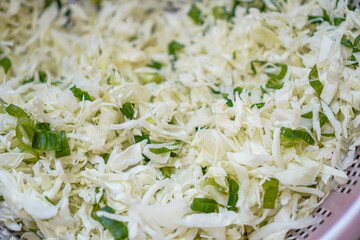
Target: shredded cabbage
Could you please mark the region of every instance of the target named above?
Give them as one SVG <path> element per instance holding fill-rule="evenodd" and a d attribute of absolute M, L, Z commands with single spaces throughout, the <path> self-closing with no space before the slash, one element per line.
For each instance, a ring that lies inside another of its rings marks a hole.
<path fill-rule="evenodd" d="M 0 219 L 11 230 L 23 230 L 25 237 L 31 239 L 159 239 L 283 239 L 289 229 L 305 227 L 317 221 L 309 214 L 336 185 L 348 181 L 344 170 L 353 163 L 360 132 L 360 77 L 359 59 L 360 12 L 350 9 L 347 0 L 232 1 L 173 1 L 139 0 L 127 1 L 8 0 L 0 2 Z"/>

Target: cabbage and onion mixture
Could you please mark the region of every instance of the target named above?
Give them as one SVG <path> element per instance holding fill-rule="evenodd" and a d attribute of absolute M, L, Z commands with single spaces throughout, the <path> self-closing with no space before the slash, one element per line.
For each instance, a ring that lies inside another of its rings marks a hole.
<path fill-rule="evenodd" d="M 352 164 L 359 141 L 360 109 L 360 14 L 344 0 L 230 1 L 112 1 L 9 0 L 0 2 L 0 199 L 0 220 L 11 230 L 22 230 L 28 239 L 222 239 L 283 239 L 289 229 L 305 227 L 316 222 L 311 213 L 336 186 L 348 181 L 344 170 Z"/>

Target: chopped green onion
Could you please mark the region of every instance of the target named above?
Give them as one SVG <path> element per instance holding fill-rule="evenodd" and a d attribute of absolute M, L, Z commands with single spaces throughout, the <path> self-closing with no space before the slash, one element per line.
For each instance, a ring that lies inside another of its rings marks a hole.
<path fill-rule="evenodd" d="M 341 40 L 341 44 L 348 48 L 353 48 L 353 46 L 352 42 L 348 39 L 347 39 L 345 35 L 343 35 Z"/>
<path fill-rule="evenodd" d="M 328 120 L 328 119 L 325 114 L 324 115 L 321 111 L 319 114 L 319 118 L 320 126 L 321 128 Z"/>
<path fill-rule="evenodd" d="M 290 147 L 295 145 L 298 143 L 302 140 L 306 142 L 311 145 L 313 145 L 315 142 L 311 135 L 305 131 L 301 130 L 293 130 L 289 128 L 282 127 L 280 131 L 280 137 L 281 145 L 285 146 L 286 147 Z"/>
<path fill-rule="evenodd" d="M 266 180 L 262 185 L 264 193 L 263 202 L 263 208 L 266 209 L 274 209 L 275 207 L 276 198 L 278 193 L 278 188 L 279 182 L 278 180 L 274 178 L 270 178 L 270 180 Z"/>
<path fill-rule="evenodd" d="M 191 209 L 194 211 L 202 212 L 207 213 L 216 212 L 218 208 L 218 204 L 215 200 L 206 198 L 194 198 L 192 203 L 191 205 Z"/>
<path fill-rule="evenodd" d="M 216 188 L 218 192 L 223 193 L 227 192 L 226 191 L 226 189 L 217 183 L 214 178 L 206 178 L 202 184 L 204 186 L 210 185 L 215 187 Z"/>
<path fill-rule="evenodd" d="M 160 170 L 162 174 L 164 177 L 165 178 L 171 178 L 172 173 L 173 169 L 172 167 L 164 167 L 160 168 Z"/>
<path fill-rule="evenodd" d="M 236 93 L 241 94 L 243 90 L 243 88 L 241 87 L 236 87 L 233 92 L 235 96 Z"/>
<path fill-rule="evenodd" d="M 106 153 L 102 155 L 103 160 L 104 158 L 104 163 L 107 164 L 109 159 L 110 154 L 108 153 Z"/>
<path fill-rule="evenodd" d="M 265 220 L 263 221 L 259 224 L 259 228 L 260 228 L 268 224 L 268 221 Z"/>
<path fill-rule="evenodd" d="M 25 84 L 30 83 L 34 81 L 34 77 L 32 77 L 28 79 L 23 82 L 22 84 Z"/>
<path fill-rule="evenodd" d="M 173 157 L 177 157 L 177 154 L 174 152 L 170 152 L 170 157 L 175 158 Z"/>
<path fill-rule="evenodd" d="M 143 154 L 142 155 L 144 159 L 145 164 L 148 164 L 146 163 L 150 162 L 151 159 L 150 159 Z"/>
<path fill-rule="evenodd" d="M 153 68 L 159 70 L 162 68 L 162 64 L 159 62 L 152 60 L 151 59 L 151 64 L 146 65 L 151 68 Z"/>
<path fill-rule="evenodd" d="M 52 130 L 50 128 L 50 124 L 48 123 L 44 123 L 44 122 L 42 123 L 36 123 L 36 129 L 41 132 L 44 132 Z"/>
<path fill-rule="evenodd" d="M 83 91 L 75 86 L 74 86 L 71 88 L 70 89 L 73 93 L 75 97 L 79 99 L 81 101 L 85 100 L 92 101 L 90 95 L 86 92 Z"/>
<path fill-rule="evenodd" d="M 267 62 L 265 61 L 258 60 L 254 60 L 250 62 L 251 69 L 255 75 L 256 73 L 257 75 L 256 67 L 255 69 L 255 64 L 257 64 L 261 66 L 265 64 Z"/>
<path fill-rule="evenodd" d="M 23 117 L 27 117 L 28 116 L 25 111 L 21 108 L 13 104 L 11 104 L 5 109 L 8 114 L 15 117 L 19 118 Z"/>
<path fill-rule="evenodd" d="M 207 167 L 201 167 L 201 168 L 203 175 L 205 175 L 207 170 Z"/>
<path fill-rule="evenodd" d="M 259 102 L 261 103 L 256 103 L 251 105 L 251 108 L 255 107 L 255 106 L 259 109 L 263 107 L 265 104 L 264 102 Z"/>
<path fill-rule="evenodd" d="M 336 26 L 338 26 L 344 21 L 346 20 L 343 18 L 334 18 L 334 25 Z"/>
<path fill-rule="evenodd" d="M 237 56 L 236 51 L 233 51 L 232 55 L 232 59 L 235 60 Z"/>
<path fill-rule="evenodd" d="M 176 53 L 182 49 L 185 48 L 185 45 L 182 44 L 174 40 L 170 42 L 168 46 L 168 54 L 172 57 L 171 61 L 175 61 L 177 60 Z"/>
<path fill-rule="evenodd" d="M 61 149 L 61 136 L 60 132 L 56 131 L 48 131 L 46 132 L 36 132 L 34 135 L 32 143 L 32 147 L 36 149 L 43 150 L 53 150 L 60 151 Z"/>
<path fill-rule="evenodd" d="M 134 138 L 135 142 L 137 143 L 142 141 L 146 139 L 149 141 L 146 143 L 151 143 L 150 138 L 150 137 L 147 133 L 141 132 L 141 135 L 135 135 Z"/>
<path fill-rule="evenodd" d="M 46 196 L 45 195 L 45 199 L 51 204 L 55 206 L 56 204 L 56 203 Z"/>
<path fill-rule="evenodd" d="M 15 131 L 16 131 L 16 135 L 19 140 L 22 140 L 23 135 L 21 129 L 22 128 L 25 132 L 26 133 L 29 140 L 30 141 L 31 141 L 34 135 L 36 129 L 35 124 L 29 117 L 19 117 L 18 120 L 17 125 Z"/>
<path fill-rule="evenodd" d="M 97 210 L 94 211 L 94 208 L 91 215 L 96 221 L 100 222 L 102 226 L 110 232 L 114 238 L 114 240 L 118 240 L 127 238 L 128 236 L 128 230 L 126 225 L 122 222 L 117 221 L 104 217 L 105 216 L 99 217 L 97 216 L 97 212 L 101 211 L 105 211 L 111 213 L 115 213 L 115 211 L 111 208 L 108 206 L 106 206 L 100 209 L 96 209 L 97 207 L 93 207 Z"/>
<path fill-rule="evenodd" d="M 144 73 L 140 74 L 140 79 L 141 79 L 143 84 L 146 84 L 154 82 L 154 83 L 159 84 L 162 82 L 163 78 L 157 73 Z"/>
<path fill-rule="evenodd" d="M 192 4 L 191 9 L 189 11 L 187 15 L 197 24 L 203 24 L 203 21 L 201 15 L 201 10 L 194 4 Z"/>
<path fill-rule="evenodd" d="M 355 38 L 353 46 L 355 47 L 353 48 L 359 48 L 360 46 L 358 46 L 358 45 L 360 41 L 360 35 L 359 35 Z"/>
<path fill-rule="evenodd" d="M 24 159 L 24 161 L 33 162 L 37 162 L 39 160 L 39 156 L 38 152 L 34 149 L 27 145 L 24 145 L 20 146 L 20 152 L 23 153 L 29 153 L 33 155 L 35 157 L 31 158 Z"/>
<path fill-rule="evenodd" d="M 278 63 L 274 64 L 276 67 L 280 67 L 280 70 L 279 74 L 266 73 L 268 76 L 276 79 L 280 80 L 284 78 L 287 72 L 287 65 Z M 268 66 L 268 68 L 272 68 L 272 66 Z"/>
<path fill-rule="evenodd" d="M 330 18 L 327 13 L 326 10 L 323 9 L 323 17 L 324 21 L 326 21 L 330 23 L 331 25 Z"/>
<path fill-rule="evenodd" d="M 67 156 L 71 154 L 69 145 L 67 139 L 65 131 L 61 131 L 60 133 L 61 145 L 61 149 L 56 151 L 55 153 L 55 157 L 58 158 L 65 156 Z"/>
<path fill-rule="evenodd" d="M 6 57 L 0 60 L 0 66 L 2 66 L 4 70 L 4 71 L 6 75 L 8 71 L 11 67 L 11 62 L 9 58 Z"/>
<path fill-rule="evenodd" d="M 120 109 L 120 110 L 126 118 L 131 120 L 132 119 L 133 119 L 135 112 L 133 108 L 134 104 L 130 103 L 131 102 L 127 102 L 125 103 L 124 103 Z"/>
<path fill-rule="evenodd" d="M 231 179 L 229 181 L 229 196 L 227 204 L 227 209 L 231 211 L 236 211 L 237 209 L 236 204 L 238 200 L 238 196 L 239 186 L 237 182 L 235 180 Z"/>
<path fill-rule="evenodd" d="M 334 132 L 332 133 L 321 133 L 322 136 L 327 137 L 335 137 L 335 133 Z"/>
<path fill-rule="evenodd" d="M 315 64 L 314 66 L 310 72 L 309 75 L 309 82 L 311 86 L 315 91 L 318 95 L 319 96 L 320 96 L 323 89 L 323 85 L 319 80 L 318 72 L 317 67 Z"/>
<path fill-rule="evenodd" d="M 268 88 L 273 89 L 281 89 L 283 87 L 284 83 L 283 81 L 282 83 L 282 81 L 275 78 L 270 78 L 266 84 L 265 86 Z"/>
<path fill-rule="evenodd" d="M 321 16 L 313 16 L 312 15 L 308 16 L 308 18 L 309 22 L 313 24 L 318 23 L 322 23 L 324 20 L 325 19 Z"/>
<path fill-rule="evenodd" d="M 313 117 L 313 112 L 308 112 L 308 113 L 301 115 L 301 117 L 309 119 L 312 119 Z"/>
<path fill-rule="evenodd" d="M 0 196 L 0 201 L 4 201 L 4 197 L 2 196 Z"/>
<path fill-rule="evenodd" d="M 46 73 L 45 73 L 41 71 L 39 73 L 38 71 L 39 81 L 42 83 L 46 83 L 47 79 L 47 77 Z"/>
<path fill-rule="evenodd" d="M 212 13 L 215 19 L 221 19 L 225 20 L 229 19 L 230 16 L 229 15 L 227 12 L 225 7 L 223 6 L 217 6 L 213 8 L 212 9 Z"/>

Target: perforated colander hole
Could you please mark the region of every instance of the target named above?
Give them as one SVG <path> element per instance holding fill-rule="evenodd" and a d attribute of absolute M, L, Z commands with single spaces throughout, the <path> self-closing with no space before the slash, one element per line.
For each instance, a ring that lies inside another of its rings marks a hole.
<path fill-rule="evenodd" d="M 319 225 L 322 225 L 325 221 L 322 219 L 319 223 Z"/>
<path fill-rule="evenodd" d="M 344 194 L 349 194 L 351 192 L 351 188 L 345 187 L 341 187 L 336 191 Z"/>
<path fill-rule="evenodd" d="M 326 217 L 330 217 L 331 213 L 332 215 L 331 211 L 325 211 L 322 215 Z"/>
<path fill-rule="evenodd" d="M 319 208 L 316 212 L 316 213 L 320 213 L 320 212 L 322 209 L 323 208 Z"/>

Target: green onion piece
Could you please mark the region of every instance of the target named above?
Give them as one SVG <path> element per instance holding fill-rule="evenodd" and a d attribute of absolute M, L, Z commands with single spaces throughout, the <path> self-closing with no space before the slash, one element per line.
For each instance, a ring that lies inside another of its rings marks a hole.
<path fill-rule="evenodd" d="M 55 206 L 56 204 L 56 203 L 46 196 L 45 195 L 45 199 L 51 204 Z"/>
<path fill-rule="evenodd" d="M 241 87 L 236 87 L 233 92 L 235 96 L 236 93 L 241 94 L 243 90 L 243 88 Z"/>
<path fill-rule="evenodd" d="M 65 131 L 61 131 L 60 134 L 61 144 L 61 148 L 60 150 L 56 150 L 55 155 L 56 158 L 61 158 L 59 157 L 67 156 L 71 154 L 70 149 L 66 135 Z"/>
<path fill-rule="evenodd" d="M 263 107 L 265 104 L 264 102 L 259 102 L 261 103 L 256 103 L 251 105 L 251 108 L 255 107 L 255 106 L 259 109 Z"/>
<path fill-rule="evenodd" d="M 4 104 L 0 104 L 0 114 L 2 114 L 6 113 L 6 108 Z"/>
<path fill-rule="evenodd" d="M 229 15 L 227 12 L 225 7 L 223 6 L 217 6 L 213 8 L 212 9 L 212 13 L 215 19 L 219 19 L 228 20 L 230 16 Z"/>
<path fill-rule="evenodd" d="M 301 130 L 293 130 L 289 128 L 282 127 L 280 131 L 280 137 L 281 145 L 282 145 L 286 147 L 290 147 L 295 145 L 300 142 L 301 139 L 311 145 L 313 145 L 315 142 L 311 135 L 305 131 Z"/>
<path fill-rule="evenodd" d="M 348 48 L 353 48 L 353 46 L 352 42 L 348 39 L 347 39 L 345 35 L 343 35 L 341 40 L 341 44 Z"/>
<path fill-rule="evenodd" d="M 335 133 L 334 132 L 332 133 L 321 133 L 322 136 L 327 137 L 335 137 Z"/>
<path fill-rule="evenodd" d="M 120 109 L 120 110 L 126 118 L 131 120 L 132 119 L 133 119 L 135 112 L 133 108 L 134 104 L 130 103 L 131 102 L 127 102 L 125 103 L 124 103 Z"/>
<path fill-rule="evenodd" d="M 319 114 L 319 118 L 320 126 L 321 128 L 328 120 L 328 119 L 325 114 L 324 115 L 321 111 Z"/>
<path fill-rule="evenodd" d="M 74 86 L 71 88 L 70 89 L 73 93 L 75 97 L 79 99 L 81 101 L 85 100 L 92 101 L 90 95 L 86 92 L 83 91 L 75 86 Z"/>
<path fill-rule="evenodd" d="M 231 179 L 229 181 L 229 196 L 227 205 L 227 209 L 230 211 L 236 211 L 237 209 L 236 204 L 238 200 L 238 196 L 239 186 L 235 180 Z"/>
<path fill-rule="evenodd" d="M 359 35 L 355 38 L 353 46 L 357 48 L 359 48 L 360 46 L 358 45 L 360 41 L 360 35 Z"/>
<path fill-rule="evenodd" d="M 265 61 L 258 60 L 254 60 L 250 62 L 251 69 L 255 75 L 256 73 L 257 75 L 256 67 L 255 69 L 255 64 L 262 66 L 263 65 L 267 62 Z"/>
<path fill-rule="evenodd" d="M 150 138 L 150 137 L 147 133 L 141 132 L 141 135 L 135 135 L 134 138 L 135 142 L 137 143 L 142 141 L 146 139 L 149 141 L 146 143 L 151 143 Z"/>
<path fill-rule="evenodd" d="M 28 79 L 23 82 L 22 84 L 25 84 L 30 83 L 34 81 L 34 77 L 32 77 Z"/>
<path fill-rule="evenodd" d="M 268 88 L 273 89 L 281 89 L 283 87 L 284 83 L 283 81 L 282 83 L 282 81 L 275 78 L 270 78 L 266 84 L 265 86 Z"/>
<path fill-rule="evenodd" d="M 4 197 L 2 196 L 0 196 L 0 201 L 4 201 Z"/>
<path fill-rule="evenodd" d="M 31 158 L 24 159 L 24 161 L 31 162 L 37 162 L 39 160 L 39 156 L 38 152 L 34 149 L 27 145 L 24 145 L 20 146 L 20 152 L 23 153 L 29 153 L 33 155 L 35 157 Z"/>
<path fill-rule="evenodd" d="M 206 198 L 194 198 L 192 203 L 191 205 L 191 209 L 194 211 L 202 212 L 207 213 L 216 212 L 218 208 L 218 204 L 215 200 Z"/>
<path fill-rule="evenodd" d="M 280 67 L 281 68 L 279 74 L 266 73 L 268 76 L 276 79 L 280 80 L 284 78 L 287 72 L 287 65 L 283 64 L 275 63 L 277 64 L 273 64 L 277 67 Z M 269 66 L 269 68 L 272 68 L 272 66 Z"/>
<path fill-rule="evenodd" d="M 202 184 L 202 186 L 206 186 L 209 185 L 214 186 L 217 190 L 217 191 L 221 193 L 225 193 L 226 191 L 226 189 L 217 183 L 214 178 L 206 178 Z"/>
<path fill-rule="evenodd" d="M 21 128 L 24 130 L 27 135 L 28 139 L 31 141 L 34 135 L 36 127 L 35 128 L 35 123 L 28 117 L 20 117 L 18 120 L 16 128 L 16 135 L 19 140 L 22 140 L 23 135 L 20 129 Z"/>
<path fill-rule="evenodd" d="M 240 5 L 240 0 L 234 0 L 232 9 L 230 13 L 230 17 L 234 17 L 235 16 L 235 12 L 238 5 Z"/>
<path fill-rule="evenodd" d="M 50 128 L 50 124 L 48 123 L 44 123 L 44 122 L 42 123 L 36 123 L 36 129 L 41 132 L 44 132 L 52 130 Z"/>
<path fill-rule="evenodd" d="M 317 67 L 315 64 L 314 66 L 310 72 L 309 75 L 309 82 L 311 86 L 315 91 L 318 95 L 319 96 L 320 96 L 323 89 L 323 85 L 319 80 L 318 72 Z"/>
<path fill-rule="evenodd" d="M 165 178 L 171 178 L 172 173 L 173 169 L 172 167 L 164 167 L 160 168 L 160 170 L 162 174 L 164 177 Z"/>
<path fill-rule="evenodd" d="M 47 81 L 47 77 L 46 73 L 45 73 L 41 71 L 38 73 L 39 79 L 39 81 L 42 83 L 46 83 Z"/>
<path fill-rule="evenodd" d="M 173 157 L 177 157 L 177 154 L 174 152 L 170 152 L 170 157 L 175 158 Z"/>
<path fill-rule="evenodd" d="M 145 166 L 148 162 L 150 162 L 151 159 L 150 159 L 143 154 L 142 155 L 144 159 L 145 164 L 144 162 Z"/>
<path fill-rule="evenodd" d="M 187 14 L 196 24 L 203 24 L 204 20 L 203 22 L 201 15 L 201 10 L 194 4 L 192 4 L 191 8 Z"/>
<path fill-rule="evenodd" d="M 159 70 L 162 68 L 162 64 L 159 62 L 152 60 L 151 59 L 151 64 L 146 65 L 151 68 L 153 68 Z"/>
<path fill-rule="evenodd" d="M 313 112 L 308 112 L 308 113 L 301 115 L 301 117 L 309 119 L 312 119 L 313 117 Z"/>
<path fill-rule="evenodd" d="M 228 101 L 226 103 L 229 107 L 233 107 L 233 104 L 232 100 L 231 100 L 226 97 L 224 98 Z"/>
<path fill-rule="evenodd" d="M 104 158 L 104 163 L 107 164 L 109 159 L 110 154 L 108 153 L 106 153 L 102 155 L 103 160 Z"/>
<path fill-rule="evenodd" d="M 6 75 L 8 71 L 11 67 L 11 62 L 9 58 L 6 57 L 0 60 L 0 66 L 2 66 L 4 70 L 4 71 Z"/>
<path fill-rule="evenodd" d="M 232 59 L 235 60 L 237 56 L 236 51 L 233 51 L 232 55 Z"/>
<path fill-rule="evenodd" d="M 115 211 L 111 208 L 108 206 L 106 206 L 100 209 L 95 208 L 99 208 L 94 206 L 91 216 L 97 221 L 101 223 L 101 224 L 105 229 L 109 230 L 112 235 L 114 238 L 114 240 L 118 240 L 127 238 L 128 236 L 128 230 L 126 225 L 122 222 L 117 221 L 104 217 L 105 216 L 99 217 L 97 216 L 97 212 L 101 211 L 105 211 L 110 213 L 114 213 Z M 94 208 L 97 210 L 94 211 Z"/>
<path fill-rule="evenodd" d="M 34 136 L 33 137 L 32 146 L 34 149 L 45 150 L 53 150 L 60 151 L 61 149 L 61 136 L 60 132 L 56 131 L 49 131 L 47 132 L 35 132 Z"/>
<path fill-rule="evenodd" d="M 5 109 L 8 114 L 15 117 L 19 118 L 23 117 L 27 117 L 28 116 L 25 111 L 21 108 L 13 104 L 11 104 Z"/>
<path fill-rule="evenodd" d="M 323 17 L 324 21 L 326 21 L 330 23 L 331 25 L 330 18 L 325 10 L 323 8 Z"/>
<path fill-rule="evenodd" d="M 324 20 L 325 19 L 321 16 L 308 16 L 308 19 L 311 24 L 320 23 L 322 23 Z"/>
<path fill-rule="evenodd" d="M 149 148 L 150 152 L 157 154 L 161 154 L 174 151 L 179 149 L 180 142 L 177 142 L 172 145 L 172 146 L 176 146 L 177 147 L 166 148 L 168 147 L 156 148 Z"/>
<path fill-rule="evenodd" d="M 263 221 L 259 224 L 259 228 L 260 228 L 268 224 L 268 221 L 265 220 Z"/>
<path fill-rule="evenodd" d="M 159 84 L 162 82 L 163 78 L 157 73 L 142 73 L 141 75 L 140 73 L 140 78 L 143 84 L 146 84 L 154 82 L 154 83 Z"/>
<path fill-rule="evenodd" d="M 275 207 L 276 198 L 278 193 L 278 188 L 279 182 L 278 180 L 274 178 L 270 178 L 270 180 L 266 180 L 262 185 L 264 193 L 263 202 L 263 208 L 266 209 L 274 209 Z"/>
<path fill-rule="evenodd" d="M 181 49 L 185 48 L 185 45 L 182 44 L 174 40 L 170 42 L 168 46 L 168 54 L 172 56 L 173 56 L 174 60 L 178 59 L 176 57 L 176 52 L 180 51 Z"/>
<path fill-rule="evenodd" d="M 334 18 L 334 25 L 336 26 L 338 26 L 344 21 L 346 20 L 343 18 Z"/>
<path fill-rule="evenodd" d="M 203 175 L 205 175 L 207 170 L 207 167 L 201 167 L 201 168 Z"/>

